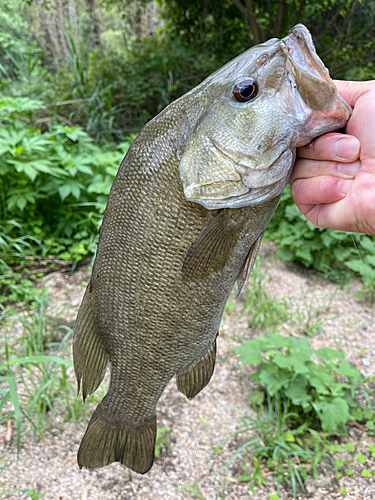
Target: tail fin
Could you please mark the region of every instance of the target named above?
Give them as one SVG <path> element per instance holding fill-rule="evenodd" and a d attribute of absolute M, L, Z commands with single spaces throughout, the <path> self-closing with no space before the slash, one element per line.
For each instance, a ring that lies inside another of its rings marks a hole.
<path fill-rule="evenodd" d="M 155 415 L 150 421 L 144 423 L 139 426 L 129 427 L 116 427 L 105 422 L 101 416 L 100 404 L 93 414 L 85 434 L 80 445 L 77 458 L 79 467 L 83 467 L 91 469 L 102 467 L 114 462 L 119 462 L 134 471 L 143 474 L 147 472 L 153 466 L 156 435 L 157 428 Z"/>

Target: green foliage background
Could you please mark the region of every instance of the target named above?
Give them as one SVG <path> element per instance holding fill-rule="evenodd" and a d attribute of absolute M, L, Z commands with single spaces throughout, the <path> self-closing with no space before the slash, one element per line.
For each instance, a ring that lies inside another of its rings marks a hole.
<path fill-rule="evenodd" d="M 357 0 L 290 0 L 244 3 L 240 0 L 221 0 L 213 7 L 208 1 L 164 0 L 158 2 L 110 0 L 102 5 L 95 1 L 81 0 L 70 4 L 11 0 L 0 0 L 0 222 L 2 234 L 0 241 L 0 285 L 15 299 L 23 296 L 13 292 L 22 281 L 26 290 L 32 286 L 21 270 L 15 283 L 14 270 L 25 256 L 51 255 L 74 262 L 94 253 L 102 216 L 110 186 L 122 157 L 129 145 L 132 135 L 173 100 L 182 95 L 227 61 L 253 44 L 274 36 L 283 36 L 295 22 L 304 22 L 312 32 L 319 53 L 330 68 L 334 77 L 357 79 L 374 78 L 375 40 L 375 2 L 361 2 Z M 371 291 L 375 278 L 375 238 L 315 228 L 300 215 L 287 190 L 265 234 L 279 245 L 278 257 L 312 267 L 338 282 L 345 282 L 355 272 L 361 276 L 367 291 Z"/>

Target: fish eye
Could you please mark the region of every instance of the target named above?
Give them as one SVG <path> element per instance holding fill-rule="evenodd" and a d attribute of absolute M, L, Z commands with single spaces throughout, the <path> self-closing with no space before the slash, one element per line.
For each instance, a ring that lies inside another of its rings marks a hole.
<path fill-rule="evenodd" d="M 255 98 L 258 94 L 258 85 L 253 79 L 249 79 L 241 82 L 235 85 L 232 93 L 235 100 L 239 102 L 247 102 Z"/>

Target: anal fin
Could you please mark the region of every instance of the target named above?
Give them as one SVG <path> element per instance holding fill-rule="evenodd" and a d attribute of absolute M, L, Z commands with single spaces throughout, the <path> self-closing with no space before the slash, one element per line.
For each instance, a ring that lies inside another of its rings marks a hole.
<path fill-rule="evenodd" d="M 255 263 L 256 259 L 264 233 L 263 231 L 258 238 L 253 244 L 245 260 L 238 279 L 237 280 L 238 289 L 237 292 L 237 298 L 245 288 L 249 278 L 252 269 Z"/>
<path fill-rule="evenodd" d="M 177 389 L 189 399 L 193 399 L 209 382 L 212 376 L 214 369 L 216 357 L 216 338 L 208 351 L 208 352 L 187 371 L 177 375 Z"/>
<path fill-rule="evenodd" d="M 84 401 L 88 395 L 94 392 L 103 380 L 109 361 L 109 356 L 103 345 L 95 324 L 91 306 L 91 294 L 88 287 L 86 291 L 79 310 L 74 330 L 73 349 L 73 354 L 74 366 L 78 387 L 78 394 L 82 384 L 82 392 Z"/>

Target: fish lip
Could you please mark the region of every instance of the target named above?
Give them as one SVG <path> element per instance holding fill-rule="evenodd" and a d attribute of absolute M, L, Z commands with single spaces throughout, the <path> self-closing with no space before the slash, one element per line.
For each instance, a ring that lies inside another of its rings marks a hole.
<path fill-rule="evenodd" d="M 330 76 L 327 68 L 317 54 L 315 48 L 311 35 L 307 28 L 301 24 L 297 24 L 289 33 L 285 38 L 280 41 L 281 48 L 284 53 L 286 61 L 286 67 L 289 75 L 292 75 L 297 87 L 300 96 L 308 108 L 314 111 L 323 111 L 331 106 L 337 96 L 337 90 Z"/>
<path fill-rule="evenodd" d="M 329 75 L 328 69 L 324 65 L 324 64 L 317 54 L 311 35 L 308 29 L 302 24 L 297 24 L 291 29 L 286 37 L 281 40 L 281 46 L 285 54 L 289 57 L 293 54 L 293 50 L 295 50 L 292 45 L 293 42 L 297 42 L 297 47 L 299 44 L 301 39 L 303 40 L 304 44 L 307 48 L 314 61 L 318 67 L 324 75 Z"/>

